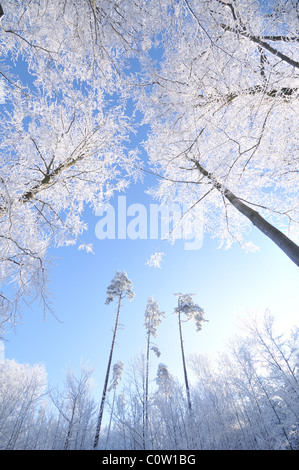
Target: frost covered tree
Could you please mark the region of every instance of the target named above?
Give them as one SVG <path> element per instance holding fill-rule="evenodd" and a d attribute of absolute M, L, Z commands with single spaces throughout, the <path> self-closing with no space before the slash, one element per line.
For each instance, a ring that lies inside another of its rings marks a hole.
<path fill-rule="evenodd" d="M 47 307 L 47 254 L 50 247 L 80 243 L 80 248 L 93 249 L 88 243 L 79 240 L 86 227 L 83 217 L 85 207 L 94 208 L 108 200 L 115 192 L 124 190 L 137 170 L 137 152 L 127 143 L 136 123 L 136 111 L 142 111 L 142 124 L 148 124 L 151 130 L 145 146 L 150 158 L 151 169 L 161 177 L 159 188 L 153 193 L 165 202 L 179 202 L 191 207 L 182 219 L 192 223 L 196 230 L 196 222 L 227 246 L 235 241 L 250 249 L 252 245 L 244 242 L 244 234 L 253 224 L 269 237 L 298 265 L 296 233 L 298 177 L 295 155 L 298 148 L 298 21 L 295 1 L 274 0 L 267 3 L 256 0 L 211 0 L 207 2 L 192 0 L 165 1 L 147 0 L 118 2 L 111 0 L 76 2 L 65 0 L 24 2 L 20 0 L 3 0 L 0 33 L 2 56 L 0 66 L 0 157 L 0 221 L 1 277 L 0 309 L 2 327 L 15 322 L 23 300 L 40 298 Z M 128 102 L 134 111 L 128 113 Z"/>
<path fill-rule="evenodd" d="M 160 324 L 165 313 L 160 310 L 158 304 L 154 299 L 152 295 L 147 302 L 145 313 L 145 324 L 147 340 L 146 353 L 146 361 L 145 382 L 144 415 L 144 448 L 146 448 L 147 437 L 148 435 L 149 415 L 148 411 L 149 403 L 149 372 L 150 352 L 150 348 L 159 358 L 160 352 L 156 345 L 152 344 L 151 347 L 151 337 L 157 337 L 157 328 Z"/>
<path fill-rule="evenodd" d="M 124 380 L 122 389 L 117 398 L 114 416 L 114 432 L 110 439 L 110 448 L 128 450 L 142 450 L 144 447 L 144 437 L 143 433 L 144 427 L 144 404 L 145 382 L 145 356 L 142 351 L 129 361 Z"/>
<path fill-rule="evenodd" d="M 91 245 L 79 240 L 86 227 L 82 213 L 87 206 L 93 209 L 110 199 L 114 192 L 125 190 L 134 171 L 135 152 L 129 149 L 127 144 L 134 120 L 126 111 L 127 91 L 124 79 L 129 72 L 138 34 L 135 30 L 142 6 L 130 1 L 119 5 L 111 0 L 98 2 L 44 1 L 25 2 L 17 0 L 4 0 L 1 4 L 4 11 L 0 27 L 1 62 L 0 67 L 0 97 L 1 101 L 0 120 L 0 247 L 1 259 L 0 326 L 16 323 L 23 300 L 40 299 L 47 309 L 47 256 L 48 248 L 79 243 L 79 247 L 91 250 Z"/>
<path fill-rule="evenodd" d="M 171 387 L 173 383 L 173 379 L 166 365 L 162 363 L 161 362 L 158 366 L 156 378 L 155 380 L 158 388 L 158 393 L 164 395 L 168 398 L 171 394 Z"/>
<path fill-rule="evenodd" d="M 95 404 L 91 394 L 91 389 L 93 384 L 92 377 L 94 369 L 86 364 L 81 366 L 80 376 L 76 377 L 70 367 L 67 372 L 63 391 L 55 394 L 52 391 L 51 396 L 52 400 L 58 411 L 62 419 L 63 423 L 60 430 L 61 438 L 60 436 L 61 447 L 63 450 L 76 449 L 84 449 L 88 442 L 86 436 L 90 437 L 89 432 L 91 428 L 93 415 L 95 414 Z"/>
<path fill-rule="evenodd" d="M 259 386 L 263 391 L 265 404 L 267 404 L 273 420 L 279 425 L 280 433 L 275 436 L 275 441 L 287 443 L 290 449 L 298 449 L 299 439 L 299 428 L 298 424 L 299 414 L 299 378 L 298 355 L 298 347 L 299 331 L 298 327 L 294 327 L 288 337 L 278 333 L 275 324 L 275 318 L 270 312 L 266 311 L 263 317 L 258 319 L 254 317 L 245 322 L 244 327 L 249 336 L 251 351 L 254 350 L 258 359 L 259 367 L 268 371 L 269 379 L 265 384 L 256 373 Z"/>
<path fill-rule="evenodd" d="M 27 444 L 27 437 L 34 426 L 34 417 L 39 405 L 42 405 L 42 400 L 45 395 L 47 382 L 47 376 L 44 366 L 40 365 L 31 366 L 27 364 L 20 364 L 13 360 L 6 360 L 0 364 L 0 448 L 10 450 L 25 449 Z"/>
<path fill-rule="evenodd" d="M 275 243 L 295 263 L 299 266 L 298 229 L 298 167 L 295 156 L 298 151 L 298 119 L 299 89 L 298 2 L 275 0 L 266 3 L 258 0 L 213 0 L 202 2 L 195 0 L 164 1 L 163 24 L 151 23 L 159 29 L 160 41 L 155 43 L 156 62 L 152 61 L 147 68 L 147 75 L 140 84 L 138 106 L 151 130 L 145 146 L 152 164 L 152 169 L 159 177 L 159 184 L 152 191 L 153 195 L 166 203 L 188 204 L 190 208 L 182 220 L 209 233 L 227 247 L 236 242 L 246 249 L 254 249 L 251 242 L 246 241 L 248 230 L 254 225 Z"/>
<path fill-rule="evenodd" d="M 113 375 L 110 387 L 109 387 L 108 391 L 115 390 L 116 390 L 117 386 L 118 386 L 122 376 L 124 365 L 122 361 L 118 361 L 118 362 L 114 364 L 113 369 Z"/>
<path fill-rule="evenodd" d="M 122 302 L 126 297 L 131 301 L 134 297 L 132 282 L 128 279 L 126 271 L 117 271 L 115 275 L 107 289 L 107 295 L 106 304 L 110 304 L 114 299 L 117 299 L 117 307 L 115 325 L 113 330 L 113 334 L 109 357 L 107 367 L 102 396 L 99 413 L 98 416 L 96 429 L 93 446 L 93 449 L 97 449 L 98 445 L 104 408 L 106 397 L 113 354 L 117 331 L 119 322 L 119 318 Z"/>
<path fill-rule="evenodd" d="M 189 436 L 191 428 L 190 424 L 190 413 L 186 407 L 184 391 L 184 387 L 180 383 L 169 371 L 167 365 L 160 363 L 158 366 L 157 375 L 155 380 L 157 387 L 154 397 L 154 408 L 152 414 L 152 426 L 156 434 L 156 439 L 164 449 L 186 449 L 190 447 L 190 441 Z"/>
<path fill-rule="evenodd" d="M 197 378 L 197 383 L 193 389 L 193 402 L 194 416 L 202 431 L 201 435 L 204 449 L 261 449 L 270 450 L 298 448 L 298 433 L 297 418 L 299 409 L 298 396 L 298 327 L 285 334 L 278 334 L 272 316 L 267 313 L 264 317 L 259 312 L 256 317 L 248 318 L 241 325 L 241 334 L 232 338 L 225 351 L 212 360 L 205 356 L 197 354 L 193 356 L 189 364 Z"/>
<path fill-rule="evenodd" d="M 115 400 L 116 396 L 116 392 L 117 386 L 118 386 L 122 376 L 124 365 L 122 361 L 119 361 L 113 365 L 113 375 L 110 387 L 108 388 L 108 392 L 112 390 L 113 390 L 113 397 L 111 406 L 110 417 L 107 432 L 105 448 L 106 449 L 108 448 L 108 444 L 109 440 L 112 421 L 114 410 Z"/>
<path fill-rule="evenodd" d="M 192 417 L 186 403 L 186 394 L 184 384 L 171 374 L 165 364 L 159 363 L 151 402 L 148 447 L 157 450 L 184 450 L 188 449 L 227 450 L 297 450 L 299 440 L 298 419 L 299 413 L 298 328 L 293 328 L 289 333 L 279 334 L 273 316 L 267 312 L 264 317 L 259 312 L 256 317 L 248 318 L 241 325 L 240 335 L 233 336 L 225 349 L 216 356 L 194 353 L 188 362 L 196 380 L 192 387 Z M 91 449 L 94 437 L 94 401 L 90 393 L 90 367 L 84 367 L 82 377 L 75 378 L 71 370 L 67 375 L 64 388 L 56 394 L 51 393 L 55 408 L 47 398 L 45 366 L 32 366 L 17 363 L 13 360 L 5 360 L 0 365 L 0 448 L 14 450 Z M 122 389 L 118 395 L 114 394 L 110 416 L 111 424 L 105 437 L 109 439 L 109 448 L 123 450 L 142 450 L 144 445 L 143 426 L 143 408 L 146 364 L 145 354 L 141 353 L 132 360 L 122 381 Z M 123 365 L 119 360 L 114 366 L 109 388 L 115 392 L 118 386 Z"/>
<path fill-rule="evenodd" d="M 200 331 L 202 327 L 202 322 L 208 321 L 204 319 L 204 311 L 199 305 L 195 304 L 192 298 L 194 294 L 175 294 L 178 298 L 178 305 L 173 312 L 178 315 L 178 321 L 180 341 L 180 345 L 182 358 L 184 377 L 186 392 L 187 397 L 188 407 L 191 413 L 192 407 L 188 377 L 186 365 L 182 331 L 182 321 L 186 321 L 193 320 L 196 326 L 196 331 Z M 182 313 L 188 318 L 186 320 L 182 320 Z"/>

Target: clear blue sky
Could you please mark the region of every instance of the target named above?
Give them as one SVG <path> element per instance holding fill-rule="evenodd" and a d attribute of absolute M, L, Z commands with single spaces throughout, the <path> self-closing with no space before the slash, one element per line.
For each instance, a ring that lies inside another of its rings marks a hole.
<path fill-rule="evenodd" d="M 125 270 L 134 285 L 135 297 L 132 302 L 125 301 L 120 319 L 123 328 L 119 330 L 113 363 L 120 359 L 124 362 L 126 372 L 130 360 L 145 347 L 144 312 L 148 297 L 153 295 L 167 315 L 158 329 L 156 342 L 162 353 L 159 359 L 153 358 L 150 379 L 154 379 L 159 361 L 167 364 L 171 373 L 183 380 L 177 321 L 176 316 L 172 313 L 176 304 L 175 292 L 196 293 L 194 299 L 204 310 L 208 323 L 204 323 L 202 332 L 196 333 L 194 323 L 183 324 L 186 354 L 193 352 L 208 353 L 223 349 L 228 338 L 234 334 L 239 315 L 243 315 L 247 309 L 259 311 L 269 308 L 276 317 L 278 325 L 282 328 L 297 321 L 299 317 L 299 269 L 269 240 L 254 228 L 249 238 L 261 248 L 258 252 L 245 254 L 237 244 L 229 250 L 217 249 L 216 241 L 206 238 L 201 249 L 196 251 L 185 251 L 183 239 L 176 241 L 175 246 L 165 242 L 160 250 L 166 253 L 161 270 L 146 266 L 147 258 L 158 249 L 159 240 L 99 240 L 95 235 L 95 228 L 99 218 L 88 210 L 85 217 L 90 227 L 83 237 L 86 242 L 93 242 L 94 254 L 88 254 L 74 247 L 62 248 L 51 251 L 53 265 L 49 287 L 52 294 L 52 307 L 60 322 L 48 313 L 44 320 L 42 310 L 36 305 L 24 312 L 24 322 L 16 328 L 16 332 L 10 332 L 5 348 L 5 357 L 29 364 L 44 363 L 48 374 L 50 387 L 61 385 L 69 363 L 75 372 L 79 370 L 80 360 L 89 361 L 95 368 L 96 392 L 100 399 L 112 337 L 112 329 L 115 319 L 115 303 L 105 305 L 106 289 L 117 270 Z M 141 203 L 148 207 L 151 199 L 143 193 L 144 187 L 139 184 L 130 188 L 127 197 L 127 204 Z M 116 198 L 111 202 L 116 206 Z"/>

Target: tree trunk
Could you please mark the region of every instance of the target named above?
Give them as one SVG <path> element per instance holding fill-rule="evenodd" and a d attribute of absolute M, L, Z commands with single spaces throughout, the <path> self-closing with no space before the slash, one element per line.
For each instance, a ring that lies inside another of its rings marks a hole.
<path fill-rule="evenodd" d="M 69 444 L 70 439 L 72 431 L 74 420 L 76 405 L 76 401 L 77 403 L 76 397 L 73 405 L 71 417 L 69 423 L 67 435 L 65 440 L 64 449 L 62 450 L 68 450 Z"/>
<path fill-rule="evenodd" d="M 184 374 L 184 376 L 186 391 L 187 396 L 188 408 L 190 412 L 192 411 L 192 407 L 188 379 L 186 366 L 185 359 L 184 351 L 182 334 L 181 321 L 181 313 L 179 310 L 178 317 L 179 325 L 180 341 L 182 358 Z"/>
<path fill-rule="evenodd" d="M 107 368 L 105 380 L 103 391 L 100 408 L 97 424 L 94 442 L 93 449 L 95 450 L 97 449 L 100 433 L 103 414 L 105 401 L 106 397 L 110 371 L 111 367 L 113 353 L 118 325 L 120 311 L 122 295 L 120 295 L 119 298 L 117 313 L 114 331 L 113 332 L 113 336 Z"/>
<path fill-rule="evenodd" d="M 147 449 L 148 431 L 148 394 L 149 374 L 149 361 L 150 341 L 150 334 L 148 331 L 147 340 L 147 348 L 146 363 L 146 367 L 145 388 L 144 413 L 144 417 L 145 423 L 144 421 L 143 438 L 143 445 L 144 449 Z"/>
<path fill-rule="evenodd" d="M 285 235 L 268 222 L 256 211 L 242 202 L 239 198 L 230 191 L 223 185 L 217 181 L 215 177 L 210 173 L 196 160 L 192 159 L 192 161 L 200 172 L 210 180 L 215 188 L 222 193 L 225 198 L 241 213 L 249 219 L 252 223 L 256 227 L 276 244 L 298 267 L 299 265 L 299 247 Z"/>
<path fill-rule="evenodd" d="M 112 421 L 113 416 L 114 408 L 116 393 L 116 389 L 115 387 L 113 394 L 113 399 L 112 403 L 110 416 L 108 428 L 107 433 L 106 439 L 105 450 L 107 450 L 108 446 L 109 436 L 110 438 L 110 432 Z"/>

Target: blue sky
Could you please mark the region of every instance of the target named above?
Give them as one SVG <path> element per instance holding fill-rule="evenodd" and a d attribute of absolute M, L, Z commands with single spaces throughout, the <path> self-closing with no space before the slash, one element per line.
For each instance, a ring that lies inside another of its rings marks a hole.
<path fill-rule="evenodd" d="M 117 270 L 125 270 L 133 283 L 135 294 L 134 301 L 124 303 L 119 322 L 124 326 L 119 330 L 113 361 L 123 360 L 127 372 L 130 360 L 145 348 L 144 313 L 148 297 L 153 295 L 167 315 L 158 329 L 158 336 L 155 341 L 162 353 L 160 359 L 152 358 L 151 379 L 155 377 L 158 363 L 163 362 L 168 366 L 171 373 L 183 380 L 177 321 L 176 316 L 172 313 L 176 305 L 175 293 L 195 293 L 194 299 L 205 311 L 205 316 L 208 321 L 198 334 L 193 323 L 183 324 L 186 357 L 192 352 L 213 353 L 223 349 L 227 340 L 235 333 L 239 317 L 249 310 L 263 312 L 267 307 L 275 315 L 279 329 L 287 328 L 299 319 L 299 270 L 282 251 L 256 229 L 252 228 L 250 239 L 261 249 L 254 253 L 246 253 L 236 244 L 230 250 L 217 249 L 217 242 L 206 237 L 200 250 L 190 251 L 184 250 L 184 240 L 177 240 L 175 244 L 164 243 L 160 248 L 165 254 L 161 269 L 150 268 L 145 262 L 159 248 L 160 240 L 141 240 L 100 240 L 94 235 L 99 218 L 88 209 L 85 216 L 89 228 L 82 238 L 87 243 L 93 243 L 94 254 L 78 251 L 77 247 L 53 249 L 49 253 L 52 260 L 49 288 L 52 295 L 52 308 L 57 318 L 48 313 L 44 320 L 42 308 L 36 304 L 24 311 L 22 324 L 9 333 L 5 347 L 5 358 L 28 364 L 44 363 L 48 374 L 50 387 L 61 386 L 69 363 L 75 372 L 79 371 L 81 361 L 88 362 L 95 367 L 94 377 L 97 385 L 96 393 L 100 399 L 112 337 L 112 330 L 115 319 L 115 304 L 105 305 L 106 290 Z M 148 175 L 145 179 L 145 186 L 140 183 L 132 185 L 126 194 L 127 206 L 134 203 L 143 204 L 149 211 L 149 205 L 154 202 L 144 192 L 147 184 L 153 184 L 153 177 Z M 145 137 L 145 129 L 141 128 L 132 145 Z M 111 202 L 116 207 L 117 195 Z"/>
<path fill-rule="evenodd" d="M 205 316 L 208 321 L 201 332 L 196 332 L 194 323 L 184 323 L 183 328 L 186 356 L 193 352 L 212 353 L 223 350 L 226 342 L 236 331 L 239 316 L 243 316 L 248 309 L 262 313 L 267 307 L 275 315 L 279 329 L 287 328 L 298 320 L 299 282 L 298 268 L 269 240 L 253 227 L 249 238 L 261 248 L 256 253 L 246 253 L 236 244 L 230 250 L 217 249 L 217 241 L 205 238 L 201 249 L 192 251 L 184 250 L 184 240 L 177 240 L 174 245 L 163 243 L 161 249 L 165 254 L 161 269 L 150 267 L 145 262 L 157 249 L 161 241 L 148 239 L 142 240 L 99 240 L 94 233 L 99 218 L 87 209 L 85 217 L 89 227 L 83 238 L 88 243 L 93 242 L 94 254 L 79 251 L 75 246 L 51 250 L 52 264 L 49 288 L 52 295 L 52 307 L 59 321 L 48 312 L 44 320 L 41 308 L 36 305 L 24 312 L 24 321 L 8 337 L 5 346 L 5 358 L 28 364 L 44 363 L 47 371 L 50 387 L 61 386 L 69 363 L 75 372 L 79 371 L 81 360 L 95 366 L 96 395 L 100 399 L 112 337 L 112 329 L 115 319 L 115 303 L 105 306 L 106 290 L 117 270 L 125 270 L 133 284 L 135 295 L 133 302 L 125 301 L 121 313 L 120 322 L 123 326 L 119 329 L 113 361 L 123 360 L 127 372 L 130 360 L 145 348 L 144 313 L 148 297 L 153 295 L 167 315 L 158 329 L 158 336 L 155 341 L 162 353 L 159 359 L 153 357 L 151 369 L 151 379 L 155 378 L 158 362 L 167 364 L 171 373 L 183 380 L 177 320 L 173 312 L 177 300 L 173 294 L 179 292 L 196 294 L 194 299 L 205 311 Z M 144 195 L 144 185 L 131 186 L 127 194 L 127 206 L 133 203 L 141 203 L 148 207 L 151 202 L 150 196 Z M 112 203 L 115 207 L 118 201 L 115 197 Z"/>

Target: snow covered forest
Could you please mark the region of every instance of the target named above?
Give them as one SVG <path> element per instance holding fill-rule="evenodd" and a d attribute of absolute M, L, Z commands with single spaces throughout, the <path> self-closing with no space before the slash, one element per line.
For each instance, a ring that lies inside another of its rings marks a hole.
<path fill-rule="evenodd" d="M 93 367 L 82 364 L 80 376 L 75 376 L 71 369 L 67 373 L 63 388 L 48 391 L 46 369 L 41 365 L 29 366 L 10 359 L 0 363 L 0 449 L 90 450 L 95 448 L 113 450 L 225 450 L 298 450 L 299 434 L 298 424 L 299 406 L 298 343 L 299 329 L 294 329 L 287 335 L 276 334 L 274 317 L 267 311 L 262 319 L 253 318 L 243 325 L 241 335 L 233 337 L 226 350 L 216 358 L 195 354 L 184 363 L 185 383 L 181 383 L 169 373 L 167 365 L 160 361 L 155 371 L 151 364 L 155 355 L 159 356 L 159 347 L 151 340 L 157 336 L 157 330 L 164 314 L 150 297 L 145 312 L 145 339 L 144 352 L 137 354 L 127 365 L 116 361 L 105 385 L 101 405 L 105 404 L 105 419 L 102 423 L 103 409 L 93 391 Z M 201 328 L 203 314 L 189 296 L 181 296 L 175 312 L 185 314 Z M 191 385 L 185 379 L 192 373 L 194 378 Z M 98 415 L 100 407 L 100 426 Z M 107 370 L 111 369 L 111 360 Z"/>
<path fill-rule="evenodd" d="M 299 45 L 299 6 L 296 0 L 53 0 L 0 0 L 0 339 L 20 324 L 31 303 L 40 302 L 41 315 L 51 311 L 49 290 L 50 250 L 73 245 L 92 253 L 93 246 L 83 240 L 88 228 L 84 218 L 85 208 L 94 211 L 150 175 L 155 185 L 143 188 L 155 200 L 167 205 L 178 203 L 189 207 L 168 235 L 169 242 L 194 231 L 216 240 L 225 250 L 236 244 L 242 250 L 254 252 L 257 248 L 249 237 L 253 226 L 293 265 L 299 266 L 298 227 Z M 153 372 L 153 357 L 159 356 L 158 328 L 167 312 L 160 312 L 157 300 L 150 296 L 145 307 L 145 336 L 144 353 L 135 355 L 130 364 L 113 363 L 113 354 L 123 302 L 134 300 L 133 287 L 125 272 L 118 271 L 107 290 L 107 304 L 114 302 L 116 311 L 111 347 L 101 400 L 92 393 L 93 369 L 85 364 L 79 377 L 68 371 L 63 390 L 48 390 L 46 370 L 43 365 L 30 366 L 6 359 L 0 365 L 0 449 L 299 449 L 298 331 L 291 331 L 287 337 L 275 331 L 275 322 L 270 314 L 245 326 L 246 333 L 232 340 L 230 347 L 215 360 L 199 355 L 187 358 L 184 353 L 184 321 L 193 322 L 199 336 L 206 320 L 204 309 L 194 302 L 191 293 L 178 294 L 173 310 L 177 314 L 184 383 L 171 375 L 163 360 Z M 159 250 L 150 257 L 149 265 L 160 267 L 163 255 Z"/>

